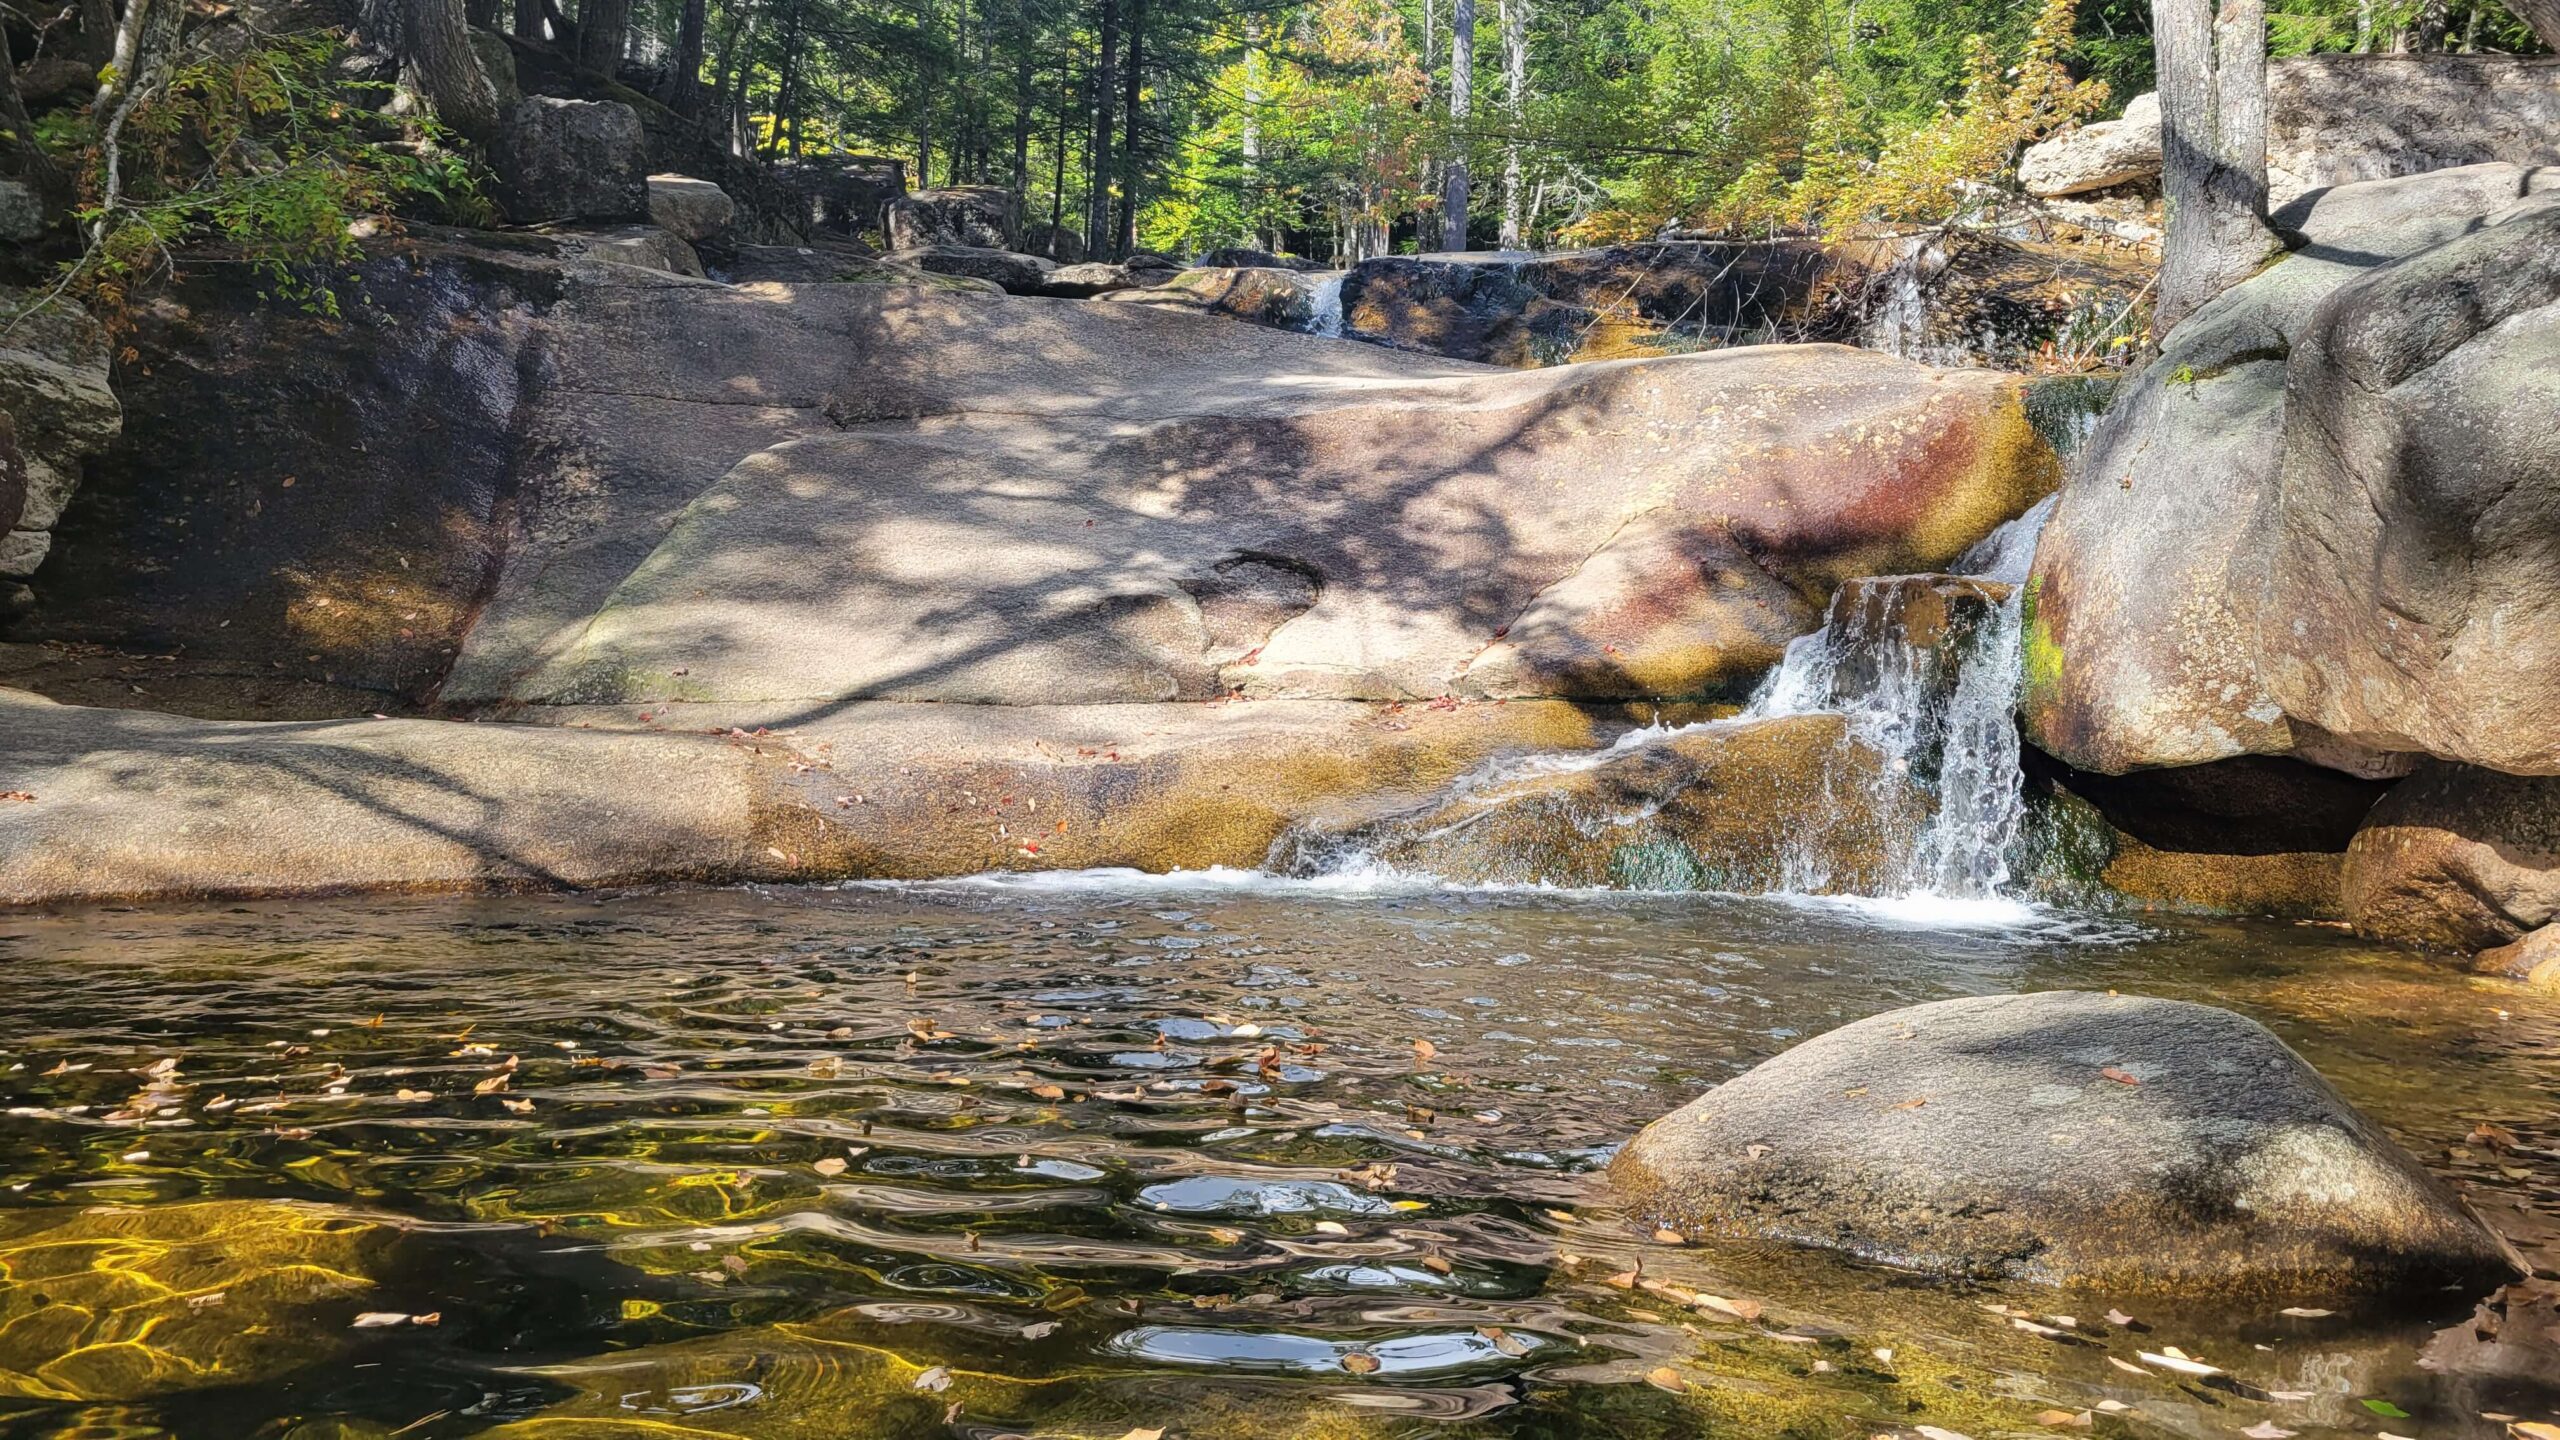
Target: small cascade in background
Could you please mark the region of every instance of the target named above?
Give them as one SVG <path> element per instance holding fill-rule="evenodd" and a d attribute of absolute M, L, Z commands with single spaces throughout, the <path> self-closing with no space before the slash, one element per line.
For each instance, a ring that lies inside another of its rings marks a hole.
<path fill-rule="evenodd" d="M 1342 293 L 1348 271 L 1333 273 L 1318 284 L 1310 299 L 1310 317 L 1307 327 L 1307 333 L 1323 337 L 1338 338 L 1343 334 L 1344 322 Z"/>
<path fill-rule="evenodd" d="M 2037 890 L 2043 840 L 2032 834 L 2015 712 L 2023 677 L 2022 602 L 2039 535 L 2057 502 L 2051 496 L 1982 538 L 1945 573 L 1855 578 L 1836 589 L 1820 629 L 1795 639 L 1740 713 L 1723 720 L 1639 729 L 1598 750 L 1511 757 L 1463 777 L 1424 806 L 1343 829 L 1295 832 L 1276 845 L 1268 867 L 1282 874 L 1352 880 L 1437 878 L 1448 882 L 1756 891 L 1862 898 L 1938 923 L 2009 923 L 2027 914 L 2021 897 Z M 2037 386 L 2028 396 L 2029 417 L 2066 458 L 2094 427 L 2107 387 L 2068 381 Z"/>

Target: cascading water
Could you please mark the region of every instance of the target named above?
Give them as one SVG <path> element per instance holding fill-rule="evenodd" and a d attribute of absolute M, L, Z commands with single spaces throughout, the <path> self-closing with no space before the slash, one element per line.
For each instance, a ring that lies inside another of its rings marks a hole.
<path fill-rule="evenodd" d="M 1852 581 L 1840 589 L 1823 629 L 1794 640 L 1744 712 L 1746 719 L 1835 712 L 1848 718 L 1853 739 L 1878 749 L 1885 758 L 1884 784 L 1920 783 L 1933 797 L 1931 815 L 1901 859 L 1905 893 L 1965 900 L 1997 899 L 2007 887 L 2024 812 L 2019 740 L 2013 717 L 2022 678 L 2021 597 L 2038 535 L 2055 502 L 2049 497 L 1973 546 L 1947 576 L 1881 577 Z"/>
<path fill-rule="evenodd" d="M 2055 505 L 2051 497 L 1987 535 L 1943 574 L 1859 578 L 1838 588 L 1821 629 L 1793 641 L 1742 712 L 1730 719 L 1633 731 L 1601 750 L 1513 757 L 1464 776 L 1423 809 L 1344 830 L 1294 832 L 1275 846 L 1269 868 L 1288 875 L 1369 881 L 1402 877 L 1641 888 L 1769 889 L 1802 895 L 1857 897 L 1932 923 L 2010 923 L 2026 914 L 2020 895 L 2035 885 L 2016 709 L 2023 676 L 2022 596 L 2040 532 Z M 2030 397 L 2030 416 L 2065 457 L 2093 428 L 2104 389 L 2063 385 Z"/>
<path fill-rule="evenodd" d="M 1347 272 L 1338 272 L 1330 275 L 1319 283 L 1310 299 L 1310 317 L 1306 332 L 1317 336 L 1337 338 L 1343 334 L 1344 320 L 1342 291 Z"/>

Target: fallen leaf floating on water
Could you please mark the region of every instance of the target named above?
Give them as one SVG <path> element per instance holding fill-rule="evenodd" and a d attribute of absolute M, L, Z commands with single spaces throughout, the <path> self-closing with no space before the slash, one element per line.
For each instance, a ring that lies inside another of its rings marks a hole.
<path fill-rule="evenodd" d="M 1763 1308 L 1758 1302 L 1746 1299 L 1735 1299 L 1700 1292 L 1693 1303 L 1698 1308 L 1713 1311 L 1747 1322 L 1757 1321 L 1763 1313 Z"/>
<path fill-rule="evenodd" d="M 1658 1243 L 1677 1246 L 1686 1244 L 1686 1237 L 1676 1230 L 1666 1227 L 1655 1230 L 1651 1238 Z"/>
<path fill-rule="evenodd" d="M 474 1094 L 485 1095 L 504 1090 L 509 1086 L 511 1076 L 505 1072 L 474 1082 Z"/>
<path fill-rule="evenodd" d="M 2093 1425 L 2093 1416 L 2086 1410 L 2076 1412 L 2054 1409 L 2048 1409 L 2039 1412 L 2035 1418 L 2037 1423 L 2053 1428 L 2090 1429 Z"/>
<path fill-rule="evenodd" d="M 1132 1428 L 1120 1440 L 1161 1440 L 1165 1433 L 1162 1428 Z"/>
<path fill-rule="evenodd" d="M 2279 1312 L 2283 1315 L 2296 1318 L 2326 1318 L 2332 1316 L 2335 1312 L 2329 1309 L 2309 1307 L 2288 1307 Z"/>
<path fill-rule="evenodd" d="M 2148 1373 L 2141 1366 L 2125 1361 L 2118 1357 L 2110 1355 L 2106 1358 L 2111 1365 L 2125 1372 L 2138 1375 L 2144 1375 Z"/>
<path fill-rule="evenodd" d="M 530 1099 L 501 1099 L 502 1107 L 510 1113 L 521 1114 L 529 1114 L 535 1109 L 535 1102 Z"/>
<path fill-rule="evenodd" d="M 431 1092 L 402 1088 L 395 1092 L 395 1099 L 405 1102 L 423 1102 L 433 1098 Z"/>
<path fill-rule="evenodd" d="M 430 1312 L 416 1315 L 400 1312 L 363 1312 L 355 1317 L 351 1328 L 366 1329 L 389 1328 L 412 1325 L 430 1327 L 440 1324 L 440 1312 Z"/>
<path fill-rule="evenodd" d="M 847 1168 L 847 1163 L 843 1158 L 829 1157 L 815 1161 L 813 1168 L 819 1175 L 831 1177 L 843 1174 Z"/>
<path fill-rule="evenodd" d="M 936 1366 L 923 1371 L 912 1384 L 915 1390 L 931 1393 L 946 1391 L 952 1384 L 952 1375 L 948 1367 Z"/>
<path fill-rule="evenodd" d="M 1346 1371 L 1353 1374 L 1364 1375 L 1375 1373 L 1381 1368 L 1381 1363 L 1376 1356 L 1362 1351 L 1352 1351 L 1343 1355 L 1340 1361 L 1341 1367 Z"/>
<path fill-rule="evenodd" d="M 1417 1067 L 1428 1063 L 1438 1054 L 1437 1047 L 1428 1039 L 1416 1039 L 1412 1046 Z"/>
<path fill-rule="evenodd" d="M 2271 1421 L 2263 1421 L 2241 1430 L 2240 1434 L 2252 1440 L 2288 1440 L 2299 1432 L 2279 1427 Z"/>
<path fill-rule="evenodd" d="M 2224 1373 L 2220 1368 L 2189 1357 L 2175 1347 L 2165 1347 L 2163 1352 L 2136 1352 L 2142 1363 L 2184 1374 L 2201 1377 L 2220 1375 Z"/>
<path fill-rule="evenodd" d="M 2129 1411 L 2132 1407 L 2126 1403 L 2112 1398 L 2100 1400 L 2095 1408 L 2102 1412 L 2113 1414 Z"/>
<path fill-rule="evenodd" d="M 1243 1232 L 1227 1227 L 1212 1227 L 1206 1232 L 1211 1239 L 1222 1245 L 1233 1245 L 1241 1242 L 1244 1238 Z"/>
<path fill-rule="evenodd" d="M 2117 1309 L 2110 1308 L 2104 1317 L 2110 1324 L 2123 1328 L 2130 1328 L 2141 1324 L 2136 1318 Z"/>
<path fill-rule="evenodd" d="M 1065 1093 L 1062 1087 L 1054 1084 L 1042 1084 L 1030 1087 L 1029 1093 L 1037 1098 L 1048 1101 L 1058 1101 L 1064 1099 Z"/>
<path fill-rule="evenodd" d="M 2383 1418 L 2402 1419 L 2409 1418 L 2409 1413 L 2388 1400 L 2368 1398 L 2360 1401 L 2364 1408 L 2375 1415 Z"/>
<path fill-rule="evenodd" d="M 2560 1426 L 2541 1422 L 2517 1421 L 2509 1424 L 2510 1434 L 2517 1440 L 2560 1440 Z"/>
<path fill-rule="evenodd" d="M 1488 1341 L 1500 1353 L 1508 1357 L 1517 1358 L 1527 1355 L 1532 1348 L 1530 1343 L 1500 1327 L 1479 1327 L 1477 1333 Z"/>
<path fill-rule="evenodd" d="M 1688 1382 L 1669 1366 L 1662 1366 L 1651 1371 L 1645 1376 L 1646 1382 L 1658 1388 L 1675 1394 L 1684 1393 L 1689 1388 Z"/>
<path fill-rule="evenodd" d="M 1328 1220 L 1315 1222 L 1312 1228 L 1317 1233 L 1332 1236 L 1347 1236 L 1349 1232 L 1347 1227 L 1338 1222 Z"/>

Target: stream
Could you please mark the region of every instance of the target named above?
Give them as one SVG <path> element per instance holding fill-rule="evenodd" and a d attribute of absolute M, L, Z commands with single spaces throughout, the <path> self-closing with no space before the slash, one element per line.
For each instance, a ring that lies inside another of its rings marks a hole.
<path fill-rule="evenodd" d="M 1299 881 L 1218 872 L 1177 878 L 1100 874 L 904 886 L 317 900 L 0 915 L 0 951 L 19 996 L 0 1048 L 0 1432 L 13 1436 L 1126 1436 L 1894 1436 L 2095 1433 L 2502 1436 L 2490 1413 L 2553 1419 L 2549 1391 L 2416 1362 L 2476 1297 L 2309 1316 L 1932 1282 L 1823 1255 L 1656 1244 L 1612 1214 L 1599 1167 L 1644 1122 L 1799 1039 L 1881 1010 L 1952 995 L 2073 986 L 2212 1000 L 2265 1021 L 2538 1259 L 2553 1213 L 2560 1018 L 2519 992 L 2313 926 L 2024 911 L 1999 924 L 1935 929 L 1882 902 L 1460 889 L 1383 878 Z M 2204 1381 L 2136 1363 L 2167 1344 L 2230 1372 Z M 2516 1133 L 2506 1154 L 2467 1141 L 2484 1120 Z"/>

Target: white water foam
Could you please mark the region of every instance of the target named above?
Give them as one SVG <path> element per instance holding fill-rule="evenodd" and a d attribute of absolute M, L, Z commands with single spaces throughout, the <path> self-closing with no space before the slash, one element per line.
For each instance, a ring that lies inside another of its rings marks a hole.
<path fill-rule="evenodd" d="M 1307 332 L 1318 336 L 1336 338 L 1342 336 L 1344 325 L 1342 293 L 1346 272 L 1332 274 L 1318 285 L 1311 299 L 1311 317 Z"/>

